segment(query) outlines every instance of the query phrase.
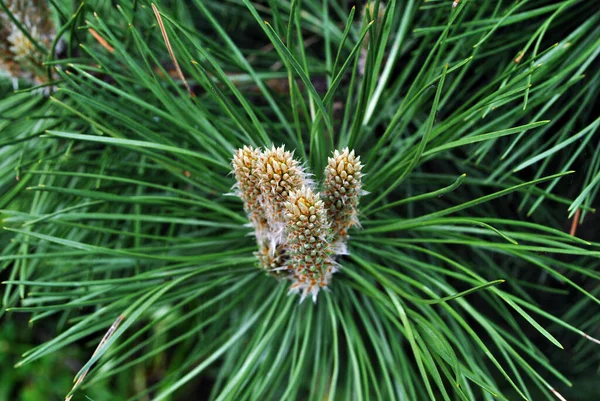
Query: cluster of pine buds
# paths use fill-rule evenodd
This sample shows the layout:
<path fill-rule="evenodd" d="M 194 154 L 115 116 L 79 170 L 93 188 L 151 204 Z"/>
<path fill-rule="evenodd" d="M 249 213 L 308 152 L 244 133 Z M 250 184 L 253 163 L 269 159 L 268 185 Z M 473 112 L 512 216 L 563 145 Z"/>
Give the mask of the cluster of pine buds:
<path fill-rule="evenodd" d="M 47 78 L 43 64 L 46 60 L 46 54 L 39 48 L 50 49 L 56 35 L 56 29 L 46 0 L 4 0 L 5 5 L 11 15 L 0 9 L 0 69 L 16 80 L 20 78 L 36 83 L 43 83 Z M 28 35 L 22 31 L 27 30 Z M 15 19 L 20 24 L 15 24 Z"/>
<path fill-rule="evenodd" d="M 349 228 L 358 225 L 358 208 L 359 198 L 363 193 L 361 188 L 362 168 L 360 158 L 347 149 L 334 152 L 333 157 L 329 158 L 321 193 L 317 192 L 316 186 L 299 162 L 293 158 L 293 154 L 283 147 L 262 150 L 246 146 L 235 152 L 232 162 L 234 175 L 236 179 L 235 194 L 243 200 L 244 207 L 254 231 L 259 249 L 255 254 L 262 268 L 277 277 L 288 279 L 292 282 L 290 293 L 301 293 L 301 301 L 310 294 L 315 302 L 319 291 L 326 288 L 338 266 L 334 259 L 336 255 L 347 254 L 346 244 Z"/>

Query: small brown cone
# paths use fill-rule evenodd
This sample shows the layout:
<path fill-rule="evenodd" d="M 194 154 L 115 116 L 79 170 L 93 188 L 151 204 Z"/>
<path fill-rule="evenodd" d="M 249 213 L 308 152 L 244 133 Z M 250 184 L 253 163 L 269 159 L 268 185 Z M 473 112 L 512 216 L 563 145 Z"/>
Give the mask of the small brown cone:
<path fill-rule="evenodd" d="M 334 246 L 338 254 L 346 253 L 346 241 L 348 237 L 348 231 L 351 227 L 359 225 L 358 216 L 359 197 L 363 194 L 362 187 L 362 175 L 361 171 L 363 167 L 359 156 L 355 156 L 354 151 L 351 151 L 347 148 L 340 151 L 336 150 L 331 158 L 328 159 L 328 164 L 325 170 L 325 177 L 322 194 L 329 221 L 332 229 Z"/>
<path fill-rule="evenodd" d="M 330 246 L 331 232 L 324 205 L 318 194 L 314 193 L 309 187 L 302 187 L 301 189 L 291 192 L 285 206 L 286 211 L 285 216 L 288 252 L 289 256 L 288 264 L 293 273 L 291 292 L 300 292 L 303 300 L 310 293 L 315 302 L 320 289 L 327 287 L 334 269 L 334 262 L 331 257 L 332 253 Z"/>
<path fill-rule="evenodd" d="M 288 198 L 290 193 L 310 184 L 300 163 L 294 159 L 292 153 L 285 150 L 284 146 L 277 148 L 273 147 L 264 151 L 257 162 L 255 173 L 260 179 L 261 202 L 267 220 L 269 225 L 267 237 L 271 243 L 270 247 L 273 250 L 276 246 L 284 241 L 284 205 Z"/>

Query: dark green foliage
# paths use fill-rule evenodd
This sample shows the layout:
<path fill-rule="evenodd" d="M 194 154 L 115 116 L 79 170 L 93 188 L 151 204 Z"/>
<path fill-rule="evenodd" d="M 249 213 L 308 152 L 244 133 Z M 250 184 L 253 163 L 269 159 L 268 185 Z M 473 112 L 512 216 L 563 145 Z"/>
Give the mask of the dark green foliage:
<path fill-rule="evenodd" d="M 323 1 L 176 0 L 155 2 L 170 44 L 193 95 L 179 77 L 149 1 L 89 1 L 81 6 L 52 0 L 67 48 L 61 57 L 50 56 L 46 65 L 56 67 L 56 81 L 49 97 L 34 88 L 11 94 L 11 81 L 2 81 L 0 108 L 0 273 L 2 277 L 3 327 L 14 327 L 10 316 L 23 313 L 31 319 L 30 331 L 52 328 L 52 334 L 23 354 L 19 370 L 43 365 L 69 351 L 79 358 L 73 399 L 212 400 L 475 400 L 556 399 L 555 390 L 569 400 L 596 400 L 599 363 L 600 244 L 595 213 L 600 177 L 598 94 L 600 90 L 600 9 L 595 1 L 460 2 L 454 9 L 451 1 L 390 1 L 372 24 L 368 15 L 345 0 Z M 240 200 L 228 195 L 234 182 L 229 164 L 234 150 L 244 145 L 265 146 L 284 144 L 318 176 L 334 148 L 353 147 L 365 165 L 360 219 L 364 229 L 350 231 L 350 255 L 339 260 L 342 267 L 316 305 L 286 295 L 288 285 L 260 272 L 253 254 L 255 247 Z M 60 380 L 60 395 L 70 394 L 71 384 Z M 0 341 L 21 342 L 18 335 L 3 335 Z M 575 237 L 568 234 L 574 217 L 578 225 Z M 73 372 L 58 364 L 53 368 L 71 376 Z M 112 334 L 101 341 L 114 323 Z"/>

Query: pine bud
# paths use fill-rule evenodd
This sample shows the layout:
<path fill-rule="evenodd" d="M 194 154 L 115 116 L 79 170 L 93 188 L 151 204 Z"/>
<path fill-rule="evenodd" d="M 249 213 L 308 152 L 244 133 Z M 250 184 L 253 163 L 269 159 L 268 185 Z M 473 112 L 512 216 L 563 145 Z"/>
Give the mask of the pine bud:
<path fill-rule="evenodd" d="M 283 146 L 262 151 L 249 147 L 237 150 L 232 161 L 233 171 L 237 180 L 237 193 L 244 202 L 244 207 L 256 229 L 259 249 L 255 254 L 262 268 L 274 276 L 291 280 L 290 293 L 301 293 L 301 302 L 310 294 L 316 303 L 319 290 L 327 288 L 338 266 L 333 258 L 335 254 L 344 254 L 348 228 L 358 224 L 358 201 L 361 194 L 362 165 L 359 158 L 347 149 L 335 151 L 326 169 L 324 188 L 322 197 L 313 191 L 312 183 L 298 162 Z"/>
<path fill-rule="evenodd" d="M 334 262 L 331 257 L 332 253 L 329 246 L 331 235 L 330 225 L 327 219 L 325 207 L 318 194 L 314 193 L 309 187 L 305 186 L 289 193 L 288 200 L 284 203 L 285 209 L 286 239 L 289 259 L 288 264 L 293 271 L 292 284 L 289 292 L 301 292 L 302 301 L 308 294 L 312 294 L 313 301 L 316 301 L 319 289 L 327 287 L 334 269 Z"/>
<path fill-rule="evenodd" d="M 237 189 L 236 194 L 241 198 L 244 203 L 244 209 L 248 215 L 250 222 L 255 229 L 257 240 L 260 245 L 267 236 L 268 225 L 262 205 L 261 198 L 261 192 L 259 184 L 260 178 L 256 173 L 256 167 L 261 155 L 261 151 L 245 145 L 244 148 L 237 150 L 232 161 L 233 171 L 237 181 L 236 185 Z"/>
<path fill-rule="evenodd" d="M 7 13 L 3 11 L 0 14 L 0 69 L 4 70 L 14 79 L 20 78 L 39 83 L 43 83 L 47 78 L 43 64 L 47 57 L 23 32 L 13 21 Z M 56 29 L 51 17 L 47 1 L 41 0 L 5 0 L 5 5 L 13 16 L 39 45 L 49 50 L 56 35 Z"/>
<path fill-rule="evenodd" d="M 362 175 L 361 171 L 363 166 L 360 162 L 360 156 L 355 157 L 354 151 L 351 151 L 347 148 L 340 151 L 336 150 L 331 158 L 328 158 L 328 165 L 325 170 L 325 178 L 323 188 L 322 195 L 333 235 L 334 248 L 338 254 L 346 253 L 346 248 L 345 243 L 348 236 L 348 230 L 353 226 L 359 225 L 358 216 L 358 210 L 359 198 L 363 193 L 362 188 Z"/>
<path fill-rule="evenodd" d="M 255 175 L 260 177 L 260 185 L 262 206 L 269 225 L 268 236 L 271 242 L 271 248 L 284 241 L 284 205 L 290 194 L 296 190 L 310 184 L 299 162 L 295 160 L 291 152 L 285 151 L 284 146 L 277 148 L 273 147 L 265 151 L 260 157 L 256 166 Z"/>
<path fill-rule="evenodd" d="M 284 244 L 279 244 L 272 252 L 269 248 L 268 243 L 263 242 L 260 246 L 258 251 L 254 253 L 260 264 L 260 267 L 272 275 L 278 278 L 288 277 L 291 272 L 287 263 L 288 262 L 288 258 Z"/>

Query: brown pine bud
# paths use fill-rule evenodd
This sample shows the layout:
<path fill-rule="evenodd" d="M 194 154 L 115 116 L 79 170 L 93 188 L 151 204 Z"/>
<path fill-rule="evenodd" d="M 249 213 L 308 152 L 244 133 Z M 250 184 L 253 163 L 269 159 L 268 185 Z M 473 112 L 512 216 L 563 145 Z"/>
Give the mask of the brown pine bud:
<path fill-rule="evenodd" d="M 315 303 L 320 288 L 326 288 L 334 271 L 335 264 L 331 257 L 332 253 L 330 247 L 331 232 L 324 205 L 318 194 L 314 193 L 309 187 L 304 186 L 300 189 L 291 192 L 285 205 L 286 240 L 289 258 L 288 264 L 293 272 L 292 285 L 289 292 L 301 292 L 301 301 L 310 293 Z"/>
<path fill-rule="evenodd" d="M 348 236 L 348 231 L 351 227 L 359 225 L 358 216 L 358 210 L 359 198 L 363 194 L 362 187 L 362 175 L 361 171 L 363 166 L 360 162 L 360 156 L 355 157 L 354 151 L 351 151 L 347 148 L 340 151 L 336 150 L 331 158 L 328 159 L 328 165 L 325 170 L 325 176 L 322 195 L 333 235 L 334 248 L 338 254 L 346 253 L 346 247 L 345 243 Z"/>
<path fill-rule="evenodd" d="M 261 151 L 245 145 L 244 148 L 237 150 L 232 161 L 233 171 L 237 181 L 236 186 L 236 195 L 240 197 L 244 203 L 244 208 L 252 225 L 255 229 L 257 242 L 262 243 L 267 237 L 268 224 L 262 207 L 261 194 L 259 183 L 261 179 L 255 172 L 258 161 L 261 155 Z"/>
<path fill-rule="evenodd" d="M 39 0 L 5 0 L 5 5 L 13 16 L 37 43 L 33 43 L 14 22 L 5 11 L 0 12 L 0 69 L 4 70 L 14 79 L 20 78 L 33 82 L 42 83 L 48 79 L 43 64 L 48 56 L 39 47 L 45 48 L 48 52 L 56 35 L 56 29 L 51 17 L 47 1 Z"/>
<path fill-rule="evenodd" d="M 282 244 L 277 245 L 273 252 L 269 247 L 268 243 L 263 242 L 260 246 L 258 251 L 254 253 L 260 264 L 260 267 L 272 275 L 278 278 L 287 278 L 291 273 L 288 264 L 288 257 L 285 246 Z"/>
<path fill-rule="evenodd" d="M 273 147 L 266 150 L 260 157 L 256 166 L 255 175 L 260 177 L 259 186 L 260 184 L 262 206 L 269 225 L 267 236 L 271 242 L 271 248 L 284 241 L 284 205 L 288 198 L 289 194 L 302 187 L 310 184 L 302 167 L 298 161 L 294 160 L 292 153 L 284 150 L 284 146 L 277 148 Z"/>

